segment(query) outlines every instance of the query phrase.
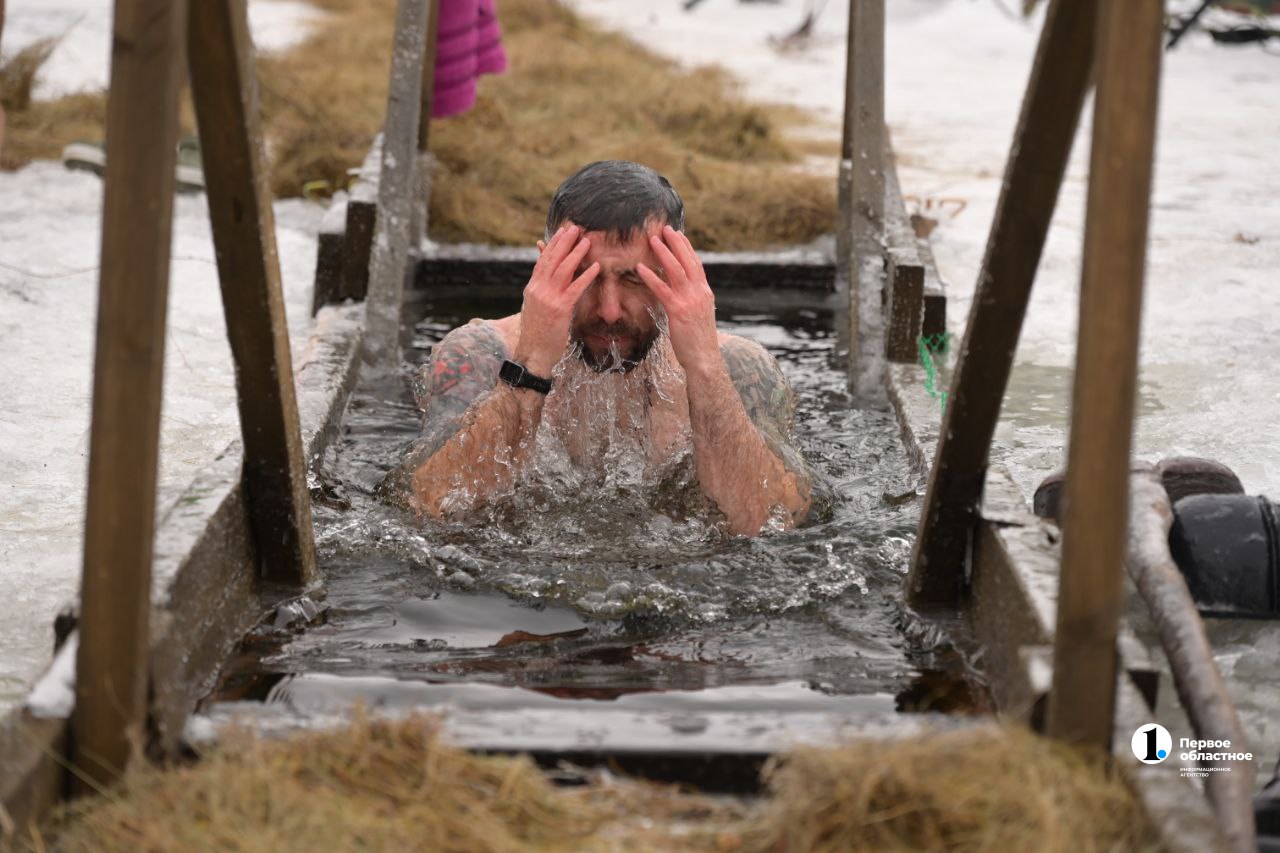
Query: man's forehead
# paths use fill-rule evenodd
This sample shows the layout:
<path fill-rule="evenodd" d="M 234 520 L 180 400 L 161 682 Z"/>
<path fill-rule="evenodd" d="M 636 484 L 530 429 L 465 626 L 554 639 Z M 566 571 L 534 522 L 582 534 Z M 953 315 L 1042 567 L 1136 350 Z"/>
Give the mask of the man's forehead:
<path fill-rule="evenodd" d="M 638 262 L 644 262 L 653 267 L 653 251 L 648 241 L 651 235 L 661 234 L 661 226 L 654 226 L 644 232 L 638 231 L 633 232 L 628 239 L 622 239 L 616 234 L 602 231 L 590 232 L 584 235 L 591 240 L 591 248 L 588 254 L 594 260 L 598 261 L 604 266 L 619 268 L 631 268 Z"/>

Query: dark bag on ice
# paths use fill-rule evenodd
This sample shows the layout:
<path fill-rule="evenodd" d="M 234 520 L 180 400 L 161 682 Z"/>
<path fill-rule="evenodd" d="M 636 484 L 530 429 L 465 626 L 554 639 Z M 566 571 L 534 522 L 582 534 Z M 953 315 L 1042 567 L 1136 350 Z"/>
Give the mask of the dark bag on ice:
<path fill-rule="evenodd" d="M 1174 520 L 1169 538 L 1170 550 L 1185 578 L 1192 595 L 1202 613 L 1270 618 L 1280 618 L 1280 518 L 1276 505 L 1265 497 L 1236 494 L 1199 494 L 1183 498 L 1174 505 Z"/>

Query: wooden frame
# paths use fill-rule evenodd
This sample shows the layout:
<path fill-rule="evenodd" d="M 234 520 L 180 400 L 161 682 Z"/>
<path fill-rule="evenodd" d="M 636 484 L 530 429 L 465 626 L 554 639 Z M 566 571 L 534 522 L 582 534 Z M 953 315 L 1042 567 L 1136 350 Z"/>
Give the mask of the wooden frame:
<path fill-rule="evenodd" d="M 988 457 L 1032 285 L 1090 81 L 1098 0 L 1051 0 L 1026 93 L 950 391 L 936 459 L 929 482 L 907 584 L 908 599 L 916 604 L 955 603 L 961 598 L 966 582 L 962 557 L 967 548 L 981 497 Z"/>
<path fill-rule="evenodd" d="M 105 175 L 101 265 L 82 584 L 81 639 L 78 648 L 75 714 L 72 723 L 78 790 L 87 791 L 114 781 L 142 743 L 146 705 L 150 599 L 173 196 L 186 3 L 169 0 L 117 0 L 106 125 L 108 158 Z"/>
<path fill-rule="evenodd" d="M 311 581 L 316 570 L 310 499 L 302 456 L 293 371 L 261 129 L 253 55 L 244 0 L 201 0 L 191 5 L 187 46 L 193 97 L 199 129 L 208 201 L 228 335 L 235 362 L 247 497 L 252 507 L 252 523 L 263 577 L 300 586 Z"/>

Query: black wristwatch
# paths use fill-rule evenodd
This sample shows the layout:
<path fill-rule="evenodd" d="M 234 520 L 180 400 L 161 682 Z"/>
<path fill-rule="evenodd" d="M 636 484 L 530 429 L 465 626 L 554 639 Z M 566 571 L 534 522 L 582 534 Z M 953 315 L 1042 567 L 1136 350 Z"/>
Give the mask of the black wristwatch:
<path fill-rule="evenodd" d="M 498 376 L 502 381 L 515 388 L 524 388 L 533 390 L 543 394 L 548 394 L 552 389 L 552 380 L 535 375 L 527 371 L 523 365 L 510 360 L 503 360 Z"/>

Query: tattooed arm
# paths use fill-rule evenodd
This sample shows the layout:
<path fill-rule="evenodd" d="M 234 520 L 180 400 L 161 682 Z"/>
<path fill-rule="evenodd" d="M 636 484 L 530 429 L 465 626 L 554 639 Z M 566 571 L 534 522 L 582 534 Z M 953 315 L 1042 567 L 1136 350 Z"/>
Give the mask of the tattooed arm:
<path fill-rule="evenodd" d="M 409 492 L 408 504 L 417 514 L 435 517 L 472 510 L 497 491 L 509 486 L 518 470 L 523 442 L 537 430 L 543 397 L 535 392 L 518 390 L 497 381 L 498 370 L 507 353 L 499 333 L 489 324 L 473 323 L 454 330 L 434 349 L 418 395 L 424 414 L 422 435 L 413 445 L 402 464 L 384 482 L 385 491 Z"/>
<path fill-rule="evenodd" d="M 719 346 L 724 365 L 701 375 L 688 375 L 688 392 L 696 471 L 701 486 L 726 516 L 733 532 L 753 536 L 774 516 L 787 528 L 803 520 L 812 502 L 812 475 L 793 443 L 794 397 L 776 362 L 758 343 L 730 336 Z"/>

